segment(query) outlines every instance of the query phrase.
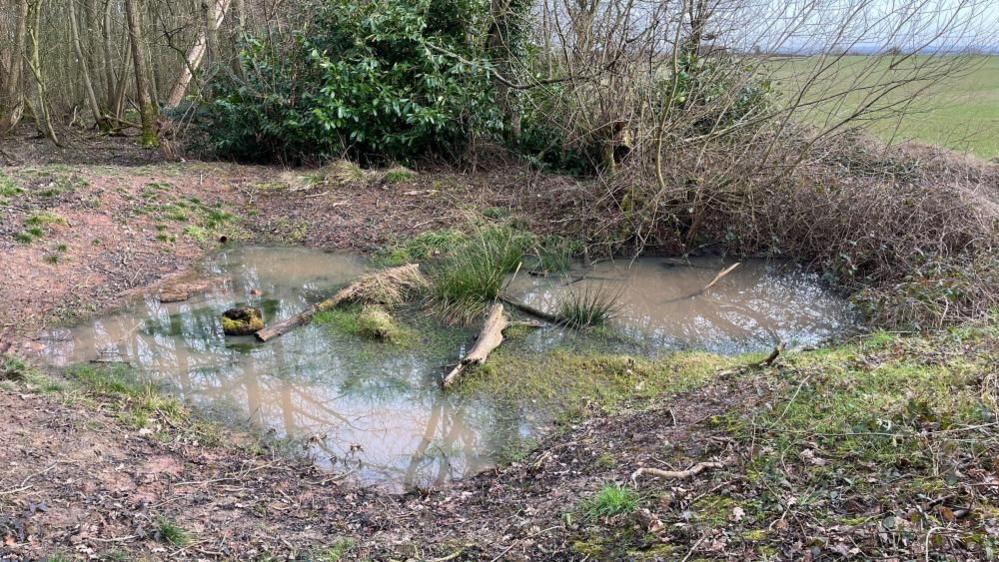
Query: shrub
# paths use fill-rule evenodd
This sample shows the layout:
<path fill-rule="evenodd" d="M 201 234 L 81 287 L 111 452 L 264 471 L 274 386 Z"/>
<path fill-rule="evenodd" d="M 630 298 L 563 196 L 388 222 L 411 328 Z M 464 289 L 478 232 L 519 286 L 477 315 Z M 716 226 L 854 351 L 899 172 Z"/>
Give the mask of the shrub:
<path fill-rule="evenodd" d="M 488 10 L 487 4 L 473 0 L 378 0 L 360 3 L 347 0 L 329 0 L 317 5 L 312 23 L 291 37 L 248 40 L 241 57 L 245 80 L 230 79 L 218 84 L 218 98 L 202 117 L 210 143 L 220 156 L 251 161 L 297 161 L 327 158 L 347 154 L 359 160 L 396 160 L 405 162 L 431 154 L 457 155 L 472 135 L 502 126 L 493 98 L 488 60 L 473 42 Z"/>

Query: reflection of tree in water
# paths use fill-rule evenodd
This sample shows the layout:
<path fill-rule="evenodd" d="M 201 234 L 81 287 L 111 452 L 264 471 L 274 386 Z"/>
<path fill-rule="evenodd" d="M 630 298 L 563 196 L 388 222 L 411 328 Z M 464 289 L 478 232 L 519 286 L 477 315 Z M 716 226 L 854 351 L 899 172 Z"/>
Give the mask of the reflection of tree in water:
<path fill-rule="evenodd" d="M 468 415 L 468 408 L 461 398 L 444 396 L 439 389 L 438 373 L 465 336 L 463 332 L 446 333 L 432 345 L 420 345 L 412 349 L 400 349 L 346 335 L 330 333 L 322 327 L 308 326 L 266 345 L 226 338 L 219 332 L 216 315 L 227 303 L 198 307 L 185 304 L 172 306 L 173 313 L 153 299 L 124 314 L 92 325 L 90 332 L 94 347 L 114 343 L 124 359 L 171 383 L 182 397 L 217 410 L 220 403 L 254 423 L 276 429 L 280 436 L 307 438 L 322 463 L 356 471 L 364 481 L 389 481 L 407 486 L 436 486 L 482 464 L 477 424 L 491 415 L 476 410 L 473 421 Z M 283 302 L 276 314 L 287 312 Z"/>

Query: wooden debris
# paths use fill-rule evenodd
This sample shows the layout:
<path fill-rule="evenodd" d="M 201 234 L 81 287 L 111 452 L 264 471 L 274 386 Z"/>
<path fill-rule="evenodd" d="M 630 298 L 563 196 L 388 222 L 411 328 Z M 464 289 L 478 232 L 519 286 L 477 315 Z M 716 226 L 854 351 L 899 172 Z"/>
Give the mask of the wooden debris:
<path fill-rule="evenodd" d="M 771 366 L 785 349 L 787 345 L 787 341 L 780 341 L 767 358 L 755 364 L 757 366 Z"/>
<path fill-rule="evenodd" d="M 700 462 L 685 470 L 673 471 L 647 467 L 641 467 L 631 474 L 631 480 L 635 483 L 638 478 L 644 475 L 648 475 L 661 478 L 674 479 L 685 479 L 696 475 L 706 470 L 713 469 L 718 469 L 725 466 L 725 462 L 714 461 L 709 462 Z"/>
<path fill-rule="evenodd" d="M 501 295 L 499 300 L 529 315 L 553 324 L 561 324 L 565 321 L 557 315 L 543 311 L 526 304 Z"/>
<path fill-rule="evenodd" d="M 720 271 L 710 282 L 701 289 L 693 293 L 681 297 L 670 299 L 664 302 L 669 303 L 681 301 L 699 296 L 712 288 L 726 276 L 736 269 L 741 266 L 741 262 L 737 262 Z"/>
<path fill-rule="evenodd" d="M 448 388 L 455 384 L 461 377 L 469 366 L 480 365 L 484 363 L 492 351 L 499 347 L 503 340 L 503 331 L 509 324 L 502 304 L 496 303 L 491 307 L 475 344 L 471 350 L 443 380 L 443 387 Z"/>
<path fill-rule="evenodd" d="M 331 297 L 282 322 L 273 325 L 256 332 L 256 337 L 264 342 L 284 334 L 298 326 L 309 323 L 317 313 L 333 309 L 343 304 L 358 302 L 387 305 L 397 304 L 402 301 L 406 292 L 424 286 L 426 282 L 417 264 L 408 264 L 372 273 L 338 291 Z"/>
<path fill-rule="evenodd" d="M 719 272 L 703 289 L 701 289 L 700 293 L 704 293 L 710 289 L 715 285 L 722 279 L 741 265 L 741 262 L 737 262 Z"/>

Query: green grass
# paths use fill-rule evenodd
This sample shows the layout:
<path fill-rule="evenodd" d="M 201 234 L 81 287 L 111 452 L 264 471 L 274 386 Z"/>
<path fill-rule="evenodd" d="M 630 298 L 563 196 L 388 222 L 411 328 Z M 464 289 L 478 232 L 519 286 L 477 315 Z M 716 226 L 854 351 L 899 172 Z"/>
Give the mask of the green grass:
<path fill-rule="evenodd" d="M 15 356 L 0 356 L 0 380 L 23 380 L 26 376 L 29 370 L 28 365 L 21 359 Z"/>
<path fill-rule="evenodd" d="M 372 305 L 364 306 L 356 305 L 320 312 L 313 319 L 314 323 L 345 333 L 368 339 L 383 341 L 397 345 L 408 346 L 415 340 L 415 335 L 412 330 L 398 324 L 384 308 Z"/>
<path fill-rule="evenodd" d="M 583 501 L 580 508 L 585 517 L 592 519 L 600 519 L 633 512 L 637 507 L 639 499 L 637 493 L 628 488 L 615 484 L 613 485 L 606 485 L 592 496 Z"/>
<path fill-rule="evenodd" d="M 47 226 L 57 224 L 66 224 L 66 220 L 61 216 L 57 214 L 48 212 L 34 214 L 25 221 L 26 226 Z"/>
<path fill-rule="evenodd" d="M 932 86 L 909 107 L 910 114 L 901 119 L 887 118 L 866 123 L 868 130 L 884 139 L 915 140 L 973 154 L 986 159 L 999 158 L 999 56 L 981 56 L 971 61 L 967 69 Z M 865 93 L 850 85 L 864 86 L 874 83 L 876 76 L 899 77 L 913 64 L 901 65 L 897 71 L 888 70 L 888 60 L 862 56 L 847 56 L 832 67 L 806 100 L 849 89 L 853 90 L 842 98 L 843 103 L 826 103 L 805 114 L 803 120 L 821 126 L 831 123 L 854 110 L 864 101 Z M 819 63 L 819 58 L 802 57 L 774 64 L 780 65 L 776 70 L 776 89 L 787 94 L 798 91 L 807 73 Z M 903 87 L 885 97 L 879 104 L 897 102 L 913 93 L 913 87 Z M 926 57 L 915 57 L 915 64 L 926 63 Z M 938 59 L 945 65 L 948 59 Z"/>
<path fill-rule="evenodd" d="M 156 535 L 158 540 L 167 544 L 174 546 L 183 546 L 189 543 L 191 539 L 189 533 L 172 521 L 165 518 L 161 517 L 156 520 Z"/>
<path fill-rule="evenodd" d="M 618 296 L 605 290 L 589 288 L 579 291 L 571 291 L 561 299 L 558 305 L 558 315 L 570 328 L 583 328 L 604 326 L 616 314 Z"/>
<path fill-rule="evenodd" d="M 408 263 L 422 263 L 447 253 L 468 241 L 469 236 L 466 232 L 456 229 L 447 229 L 435 231 L 426 232 L 402 241 L 380 250 L 376 253 L 375 258 L 378 263 L 388 266 L 396 266 Z"/>
<path fill-rule="evenodd" d="M 703 352 L 679 352 L 654 360 L 593 350 L 600 345 L 589 336 L 581 351 L 555 350 L 540 357 L 523 353 L 515 340 L 503 345 L 492 354 L 489 360 L 463 381 L 459 392 L 490 397 L 500 403 L 519 404 L 527 397 L 535 400 L 546 413 L 570 420 L 594 411 L 613 411 L 626 404 L 647 402 L 663 393 L 681 392 L 695 388 L 711 380 L 718 371 L 749 362 L 751 358 L 721 356 Z"/>
<path fill-rule="evenodd" d="M 385 172 L 383 179 L 386 183 L 393 184 L 406 182 L 412 180 L 416 174 L 407 168 L 397 167 L 389 169 Z"/>
<path fill-rule="evenodd" d="M 11 178 L 0 171 L 0 203 L 4 200 L 3 198 L 18 196 L 24 192 Z"/>
<path fill-rule="evenodd" d="M 353 539 L 343 538 L 334 542 L 331 546 L 314 550 L 305 557 L 305 560 L 312 562 L 340 562 L 348 559 L 344 557 L 354 550 L 356 544 Z"/>
<path fill-rule="evenodd" d="M 507 275 L 518 269 L 526 252 L 533 242 L 533 236 L 507 227 L 488 226 L 480 229 L 432 268 L 430 295 L 445 317 L 460 322 L 466 322 L 479 315 L 484 311 L 487 304 L 498 296 L 506 280 Z"/>

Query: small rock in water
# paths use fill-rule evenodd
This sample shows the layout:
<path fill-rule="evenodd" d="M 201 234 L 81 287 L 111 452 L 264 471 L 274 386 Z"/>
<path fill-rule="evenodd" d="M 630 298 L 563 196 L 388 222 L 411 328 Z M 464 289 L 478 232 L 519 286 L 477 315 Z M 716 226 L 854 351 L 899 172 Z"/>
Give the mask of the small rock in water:
<path fill-rule="evenodd" d="M 239 307 L 226 310 L 222 316 L 222 326 L 225 334 L 232 336 L 250 335 L 264 328 L 261 309 L 253 307 Z"/>

